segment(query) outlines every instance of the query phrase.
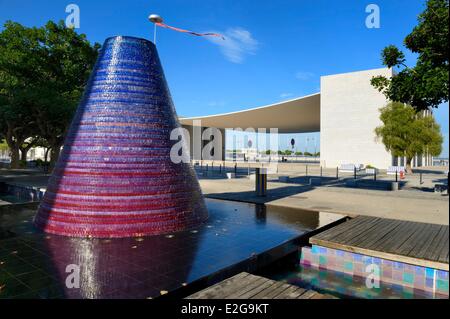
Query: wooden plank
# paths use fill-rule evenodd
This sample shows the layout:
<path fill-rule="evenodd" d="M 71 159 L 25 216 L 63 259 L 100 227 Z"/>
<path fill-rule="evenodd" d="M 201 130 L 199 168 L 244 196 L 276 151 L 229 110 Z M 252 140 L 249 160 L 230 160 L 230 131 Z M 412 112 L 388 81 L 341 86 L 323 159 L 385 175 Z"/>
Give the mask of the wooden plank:
<path fill-rule="evenodd" d="M 421 233 L 416 233 L 408 240 L 412 243 L 412 247 L 410 251 L 405 253 L 405 255 L 411 256 L 415 256 L 413 254 L 418 252 L 422 249 L 423 245 L 427 244 L 428 242 L 433 240 L 436 234 L 434 225 L 435 226 L 439 228 L 440 226 L 436 225 L 428 224 L 427 225 Z"/>
<path fill-rule="evenodd" d="M 295 299 L 297 298 L 305 292 L 306 292 L 306 290 L 302 288 L 296 286 L 292 286 L 274 298 L 275 299 Z"/>
<path fill-rule="evenodd" d="M 187 297 L 189 299 L 220 299 L 222 298 L 231 299 L 235 298 L 240 299 L 301 299 L 318 298 L 322 299 L 335 297 L 327 295 L 323 295 L 316 292 L 285 283 L 272 280 L 266 278 L 245 273 L 241 273 L 233 277 L 232 277 Z"/>
<path fill-rule="evenodd" d="M 402 255 L 409 256 L 409 253 L 418 245 L 420 245 L 420 241 L 418 241 L 418 235 L 424 237 L 424 241 L 429 236 L 431 231 L 433 230 L 433 225 L 429 224 L 422 224 L 418 231 L 413 234 L 396 252 Z"/>
<path fill-rule="evenodd" d="M 252 297 L 254 298 L 251 299 L 268 299 L 267 295 L 268 296 L 269 296 L 273 295 L 274 291 L 277 293 L 280 288 L 281 290 L 279 293 L 287 288 L 283 282 L 275 282 L 274 284 L 268 287 L 259 293 Z"/>
<path fill-rule="evenodd" d="M 347 232 L 346 233 L 336 237 L 332 239 L 335 242 L 348 244 L 348 242 L 353 240 L 356 238 L 360 238 L 360 236 L 364 236 L 365 233 L 373 227 L 375 227 L 378 223 L 382 222 L 382 219 L 378 218 L 373 218 L 375 219 L 371 219 L 367 220 L 363 223 L 353 228 L 348 228 Z"/>
<path fill-rule="evenodd" d="M 370 227 L 369 227 L 358 236 L 357 236 L 352 239 L 347 241 L 346 244 L 349 245 L 356 245 L 360 247 L 366 247 L 362 244 L 367 240 L 371 240 L 374 236 L 375 237 L 381 233 L 383 236 L 389 230 L 385 229 L 392 223 L 390 220 L 382 219 L 379 221 Z"/>
<path fill-rule="evenodd" d="M 252 290 L 240 296 L 239 299 L 251 299 L 258 294 L 269 287 L 273 285 L 274 285 L 275 281 L 271 280 L 267 280 L 266 282 Z"/>
<path fill-rule="evenodd" d="M 379 233 L 364 241 L 360 244 L 361 246 L 369 249 L 385 238 L 389 238 L 394 237 L 397 233 L 397 229 L 402 225 L 401 221 L 397 220 L 390 223 L 386 228 L 384 233 Z"/>
<path fill-rule="evenodd" d="M 341 234 L 347 232 L 349 228 L 354 228 L 361 224 L 365 223 L 368 218 L 367 216 L 359 216 L 355 218 L 345 222 L 337 226 L 332 228 L 313 236 L 313 237 L 318 239 L 325 240 L 336 237 Z"/>
<path fill-rule="evenodd" d="M 378 218 L 372 218 L 364 217 L 363 222 L 353 227 L 352 225 L 345 223 L 341 224 L 342 227 L 345 228 L 345 231 L 334 237 L 330 237 L 326 240 L 332 241 L 336 243 L 341 243 L 345 244 L 349 240 L 354 237 L 361 234 L 375 223 L 376 223 L 382 220 Z M 310 238 L 310 242 L 312 243 L 316 240 L 324 240 L 320 237 L 316 235 Z"/>
<path fill-rule="evenodd" d="M 381 240 L 377 243 L 373 245 L 372 245 L 371 249 L 376 250 L 380 250 L 384 246 L 386 251 L 389 251 L 389 248 L 393 246 L 394 244 L 398 244 L 400 245 L 404 243 L 412 234 L 412 232 L 408 234 L 408 229 L 410 228 L 410 224 L 409 223 L 405 223 L 403 222 L 397 230 L 398 235 L 396 236 L 387 237 L 387 238 Z"/>
<path fill-rule="evenodd" d="M 447 227 L 442 225 L 437 235 L 434 239 L 431 245 L 432 245 L 433 249 L 430 249 L 424 252 L 425 253 L 419 252 L 418 257 L 422 257 L 426 259 L 433 260 L 438 260 L 439 258 L 439 249 L 440 245 L 444 239 L 448 241 L 448 235 L 446 239 L 445 237 L 446 233 L 446 228 L 448 231 L 448 225 Z"/>
<path fill-rule="evenodd" d="M 207 289 L 200 291 L 188 297 L 188 298 L 193 299 L 218 299 L 223 298 L 227 295 L 235 291 L 236 287 L 240 287 L 240 284 L 236 284 L 246 279 L 249 275 L 248 273 L 242 272 L 228 279 L 218 283 L 212 286 Z"/>
<path fill-rule="evenodd" d="M 389 243 L 384 245 L 379 248 L 381 250 L 387 252 L 395 253 L 399 251 L 400 247 L 401 247 L 407 243 L 412 237 L 414 237 L 417 232 L 418 231 L 423 227 L 423 223 L 416 223 L 404 222 L 405 226 L 405 228 L 401 230 L 403 231 L 397 236 L 393 236 L 392 238 L 393 240 Z"/>
<path fill-rule="evenodd" d="M 447 226 L 446 230 L 446 234 L 443 240 L 441 241 L 442 245 L 442 248 L 439 247 L 441 247 L 441 245 L 439 245 L 438 249 L 440 249 L 439 257 L 438 260 L 441 262 L 446 262 L 448 265 L 449 261 L 449 255 L 448 257 L 449 249 L 449 229 Z"/>
<path fill-rule="evenodd" d="M 395 244 L 388 250 L 386 246 L 383 250 L 384 251 L 389 252 L 393 252 L 400 255 L 404 255 L 407 256 L 405 252 L 409 252 L 412 248 L 415 243 L 414 238 L 416 233 L 421 232 L 427 227 L 427 224 L 420 223 L 414 224 L 416 223 L 409 223 L 408 233 L 410 233 L 410 236 L 400 245 L 401 244 L 395 245 Z"/>
<path fill-rule="evenodd" d="M 247 278 L 251 277 L 251 281 L 244 285 L 242 283 L 239 288 L 239 289 L 225 297 L 225 299 L 241 299 L 240 296 L 250 292 L 255 289 L 256 289 L 260 286 L 269 281 L 270 280 L 262 277 L 260 277 L 251 275 Z M 271 284 L 271 282 L 268 283 Z M 241 297 L 244 298 L 246 297 Z"/>
<path fill-rule="evenodd" d="M 298 297 L 300 298 L 297 299 L 310 299 L 316 295 L 317 293 L 317 292 L 310 290 L 306 291 L 305 293 Z"/>
<path fill-rule="evenodd" d="M 435 239 L 439 237 L 440 232 L 444 227 L 440 225 L 434 225 L 434 227 L 428 232 L 430 233 L 426 235 L 426 238 L 418 238 L 415 240 L 420 241 L 421 241 L 413 250 L 412 249 L 408 255 L 413 257 L 420 258 L 425 258 L 423 257 L 427 251 L 434 251 L 436 248 L 435 243 Z M 418 237 L 420 236 L 415 236 Z"/>
<path fill-rule="evenodd" d="M 367 216 L 358 216 L 358 217 L 348 220 L 343 223 L 340 224 L 325 231 L 315 235 L 316 236 L 322 239 L 327 239 L 331 237 L 334 237 L 338 235 L 343 232 L 346 232 L 349 227 L 355 227 L 360 224 L 365 222 L 368 219 Z"/>
<path fill-rule="evenodd" d="M 292 287 L 291 285 L 284 283 L 276 289 L 274 289 L 265 296 L 264 295 L 263 299 L 273 299 L 277 296 L 281 294 L 291 287 Z"/>

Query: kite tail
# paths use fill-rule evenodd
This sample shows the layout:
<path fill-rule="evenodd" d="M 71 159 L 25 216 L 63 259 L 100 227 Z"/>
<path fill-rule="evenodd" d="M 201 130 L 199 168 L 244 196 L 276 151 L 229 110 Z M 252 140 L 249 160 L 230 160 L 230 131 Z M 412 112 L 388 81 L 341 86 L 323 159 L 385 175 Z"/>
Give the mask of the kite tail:
<path fill-rule="evenodd" d="M 210 36 L 219 37 L 223 40 L 225 40 L 224 36 L 220 35 L 222 34 L 214 33 L 199 33 L 191 31 L 178 28 L 170 26 L 160 22 L 154 24 L 158 25 L 157 26 L 173 30 L 179 32 L 186 33 L 197 36 Z"/>

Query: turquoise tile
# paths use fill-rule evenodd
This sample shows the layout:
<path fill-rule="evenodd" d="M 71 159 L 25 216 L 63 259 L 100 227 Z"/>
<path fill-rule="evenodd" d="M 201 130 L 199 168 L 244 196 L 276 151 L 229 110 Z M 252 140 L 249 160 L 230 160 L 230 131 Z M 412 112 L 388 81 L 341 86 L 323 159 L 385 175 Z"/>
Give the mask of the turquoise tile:
<path fill-rule="evenodd" d="M 411 273 L 405 273 L 407 272 L 403 273 L 403 281 L 410 284 L 413 284 L 414 280 L 414 275 Z"/>
<path fill-rule="evenodd" d="M 442 291 L 447 291 L 448 293 L 449 287 L 449 282 L 445 280 L 439 280 L 439 278 L 436 282 L 436 286 L 437 290 Z"/>
<path fill-rule="evenodd" d="M 425 273 L 426 273 L 426 277 L 433 278 L 435 273 L 435 270 L 432 268 L 426 268 Z"/>
<path fill-rule="evenodd" d="M 353 263 L 351 262 L 345 262 L 344 264 L 344 268 L 347 270 L 352 271 L 353 269 Z"/>

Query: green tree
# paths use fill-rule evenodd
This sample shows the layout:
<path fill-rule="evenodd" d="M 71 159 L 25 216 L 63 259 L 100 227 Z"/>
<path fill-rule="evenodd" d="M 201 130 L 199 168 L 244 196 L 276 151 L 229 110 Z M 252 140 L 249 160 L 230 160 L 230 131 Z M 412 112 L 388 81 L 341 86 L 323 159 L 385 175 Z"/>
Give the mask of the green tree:
<path fill-rule="evenodd" d="M 97 56 L 100 44 L 91 45 L 84 34 L 78 34 L 71 28 L 67 28 L 62 20 L 57 24 L 50 20 L 45 26 L 38 28 L 28 28 L 14 22 L 7 21 L 0 35 L 0 91 L 2 98 L 0 102 L 1 115 L 5 114 L 6 123 L 0 124 L 0 128 L 4 133 L 10 146 L 12 155 L 21 147 L 28 138 L 37 135 L 48 142 L 51 150 L 50 157 L 51 167 L 58 157 L 64 138 Z M 8 130 L 15 134 L 18 132 L 24 133 L 20 136 L 13 136 L 8 140 Z M 26 135 L 20 127 L 27 127 Z"/>
<path fill-rule="evenodd" d="M 406 163 L 407 171 L 411 173 L 411 162 L 414 156 L 426 154 L 437 156 L 442 152 L 442 147 L 443 137 L 440 131 L 440 126 L 435 122 L 434 117 L 427 112 L 423 112 L 417 113 L 413 107 L 399 102 L 393 102 L 380 109 L 381 113 L 380 118 L 383 124 L 375 129 L 376 136 L 381 139 L 386 148 L 393 156 L 406 157 Z"/>
<path fill-rule="evenodd" d="M 295 155 L 300 156 L 304 154 L 300 151 L 296 151 L 298 152 L 295 152 Z"/>
<path fill-rule="evenodd" d="M 290 150 L 286 150 L 285 149 L 284 154 L 288 156 L 292 154 L 292 151 Z"/>
<path fill-rule="evenodd" d="M 449 90 L 449 44 L 448 40 L 449 34 L 449 0 L 427 0 L 425 11 L 418 16 L 418 24 L 404 40 L 405 47 L 418 55 L 416 66 L 411 68 L 407 66 L 404 53 L 392 44 L 382 51 L 382 62 L 388 67 L 400 67 L 400 72 L 390 79 L 383 76 L 374 77 L 371 82 L 373 86 L 383 93 L 389 100 L 401 102 L 412 105 L 417 111 L 426 110 L 432 107 L 436 107 L 444 102 L 448 102 Z"/>

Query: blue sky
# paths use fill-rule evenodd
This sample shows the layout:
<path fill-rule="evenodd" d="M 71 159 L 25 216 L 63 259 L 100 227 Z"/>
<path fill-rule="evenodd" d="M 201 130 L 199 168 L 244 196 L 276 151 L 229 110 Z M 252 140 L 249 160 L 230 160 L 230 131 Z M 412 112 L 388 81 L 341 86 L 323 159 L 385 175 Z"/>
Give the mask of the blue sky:
<path fill-rule="evenodd" d="M 157 45 L 178 113 L 184 116 L 203 115 L 233 111 L 259 106 L 318 92 L 320 75 L 324 75 L 382 67 L 379 52 L 388 44 L 402 45 L 403 39 L 417 23 L 417 16 L 424 8 L 425 0 L 280 0 L 276 1 L 232 0 L 162 0 L 94 1 L 82 0 L 64 1 L 0 0 L 0 24 L 10 19 L 29 26 L 42 25 L 48 20 L 64 20 L 68 14 L 64 10 L 72 2 L 80 7 L 80 32 L 85 33 L 90 41 L 103 42 L 105 38 L 115 35 L 128 35 L 152 38 L 153 28 L 146 18 L 151 13 L 157 13 L 164 17 L 167 24 L 196 31 L 214 31 L 222 33 L 231 41 L 213 41 L 163 29 L 158 30 Z M 376 3 L 381 9 L 381 28 L 369 29 L 365 27 L 366 5 Z M 448 157 L 448 103 L 434 112 L 446 138 L 443 155 Z M 318 133 L 281 136 L 280 140 L 281 148 L 287 148 L 292 137 L 296 139 L 299 150 L 304 150 L 307 137 L 318 139 Z M 409 63 L 413 64 L 415 57 L 405 51 Z"/>

